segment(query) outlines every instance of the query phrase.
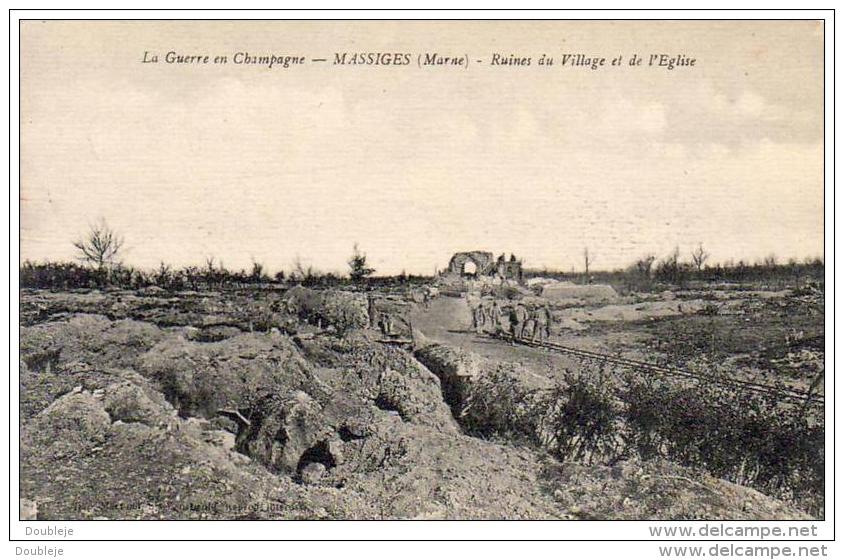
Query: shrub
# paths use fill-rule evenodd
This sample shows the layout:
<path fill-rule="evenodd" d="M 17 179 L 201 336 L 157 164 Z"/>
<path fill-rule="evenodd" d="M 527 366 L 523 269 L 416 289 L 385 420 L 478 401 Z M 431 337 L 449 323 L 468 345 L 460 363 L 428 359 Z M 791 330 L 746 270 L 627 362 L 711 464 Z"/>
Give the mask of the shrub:
<path fill-rule="evenodd" d="M 495 369 L 486 372 L 473 380 L 458 415 L 460 423 L 467 432 L 476 436 L 488 438 L 503 438 L 539 446 L 541 442 L 541 426 L 545 412 L 546 396 L 541 390 L 527 388 L 510 369 L 506 364 L 498 364 Z"/>
<path fill-rule="evenodd" d="M 613 461 L 623 454 L 620 435 L 620 407 L 616 396 L 617 384 L 611 381 L 608 369 L 600 366 L 589 368 L 579 375 L 566 373 L 564 381 L 551 388 L 530 388 L 510 365 L 500 364 L 473 379 L 459 415 L 461 424 L 466 431 L 474 436 L 503 438 L 540 447 L 562 460 L 588 463 Z"/>
<path fill-rule="evenodd" d="M 824 515 L 824 422 L 817 409 L 783 402 L 776 391 L 769 394 L 753 393 L 717 380 L 683 383 L 652 374 L 611 368 L 604 364 L 586 363 L 578 376 L 567 372 L 553 388 L 532 389 L 526 386 L 506 363 L 473 378 L 458 416 L 467 433 L 481 437 L 499 437 L 541 448 L 562 460 L 589 464 L 614 462 L 634 455 L 646 460 L 660 458 L 705 471 L 716 476 L 791 502 L 813 514 Z"/>
<path fill-rule="evenodd" d="M 806 408 L 784 403 L 774 394 L 759 394 L 712 382 L 685 386 L 641 374 L 631 374 L 620 396 L 624 403 L 625 437 L 627 446 L 644 458 L 664 457 L 684 465 L 702 468 L 715 476 L 756 488 L 763 492 L 796 502 L 806 509 L 817 513 L 823 509 L 824 466 L 824 430 L 822 421 Z"/>
<path fill-rule="evenodd" d="M 564 383 L 556 386 L 546 398 L 543 434 L 545 446 L 561 460 L 590 463 L 601 462 L 613 462 L 625 454 L 621 443 L 620 406 L 615 394 L 618 390 L 617 383 L 610 376 L 610 370 L 604 365 L 584 368 L 581 374 L 566 373 Z"/>

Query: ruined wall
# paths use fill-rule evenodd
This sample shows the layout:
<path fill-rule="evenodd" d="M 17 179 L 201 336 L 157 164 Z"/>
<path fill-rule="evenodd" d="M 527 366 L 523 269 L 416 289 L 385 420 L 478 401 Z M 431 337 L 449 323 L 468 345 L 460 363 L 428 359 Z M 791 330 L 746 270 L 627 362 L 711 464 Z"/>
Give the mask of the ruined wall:
<path fill-rule="evenodd" d="M 465 265 L 469 262 L 475 263 L 478 275 L 488 275 L 494 272 L 496 264 L 492 252 L 473 251 L 457 253 L 451 258 L 449 265 L 449 273 L 462 275 Z"/>
<path fill-rule="evenodd" d="M 497 273 L 502 278 L 515 280 L 522 284 L 523 280 L 523 270 L 521 261 L 506 261 L 497 263 Z"/>
<path fill-rule="evenodd" d="M 502 279 L 515 280 L 521 284 L 523 280 L 522 262 L 511 256 L 510 260 L 505 259 L 503 253 L 497 260 L 491 252 L 476 251 L 456 253 L 450 260 L 448 270 L 449 274 L 457 276 L 462 276 L 466 265 L 471 262 L 475 265 L 477 276 L 494 276 Z"/>

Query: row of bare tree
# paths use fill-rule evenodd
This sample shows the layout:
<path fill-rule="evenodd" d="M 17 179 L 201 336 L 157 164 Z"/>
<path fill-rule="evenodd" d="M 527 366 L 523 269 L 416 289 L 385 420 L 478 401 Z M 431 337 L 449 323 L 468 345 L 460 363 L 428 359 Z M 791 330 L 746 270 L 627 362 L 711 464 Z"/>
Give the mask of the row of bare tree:
<path fill-rule="evenodd" d="M 193 289 L 212 286 L 217 287 L 244 284 L 257 284 L 289 280 L 306 285 L 336 285 L 344 280 L 341 276 L 330 273 L 323 273 L 310 266 L 305 266 L 297 256 L 289 275 L 281 270 L 271 279 L 265 271 L 263 264 L 253 260 L 251 270 L 232 271 L 226 268 L 222 261 L 215 263 L 214 257 L 206 257 L 204 267 L 192 266 L 175 268 L 163 262 L 155 271 L 146 271 L 123 265 L 121 258 L 125 241 L 123 236 L 112 228 L 102 218 L 90 226 L 86 234 L 73 242 L 80 265 L 73 263 L 24 263 L 21 268 L 21 285 L 32 287 L 89 287 L 109 285 L 140 287 L 152 285 L 176 289 Z M 361 284 L 376 271 L 367 264 L 367 257 L 356 244 L 348 261 L 349 270 L 348 278 L 352 283 Z"/>
<path fill-rule="evenodd" d="M 367 257 L 356 244 L 348 261 L 349 271 L 347 276 L 321 272 L 297 258 L 289 272 L 280 271 L 271 278 L 261 263 L 253 261 L 251 270 L 231 271 L 212 257 L 207 257 L 203 266 L 189 266 L 176 269 L 162 262 L 155 271 L 145 271 L 123 265 L 120 260 L 125 238 L 107 224 L 105 220 L 101 219 L 74 243 L 80 265 L 73 263 L 24 263 L 21 268 L 21 285 L 25 287 L 90 287 L 112 285 L 135 287 L 154 285 L 171 289 L 191 289 L 287 281 L 308 286 L 333 286 L 350 283 L 354 285 L 386 285 L 412 283 L 426 279 L 403 273 L 397 277 L 370 278 L 375 270 L 368 265 Z M 740 281 L 767 277 L 792 278 L 797 286 L 803 276 L 823 277 L 823 263 L 822 259 L 808 259 L 801 263 L 791 260 L 780 266 L 773 254 L 754 264 L 743 262 L 708 265 L 710 255 L 699 242 L 685 262 L 678 247 L 659 261 L 653 253 L 641 257 L 625 270 L 612 272 L 592 271 L 596 256 L 586 247 L 583 252 L 584 272 L 587 283 L 597 279 L 604 282 L 625 284 L 634 289 L 649 289 L 654 281 L 681 285 L 689 280 Z M 579 279 L 578 274 L 555 273 L 545 270 L 542 275 Z"/>

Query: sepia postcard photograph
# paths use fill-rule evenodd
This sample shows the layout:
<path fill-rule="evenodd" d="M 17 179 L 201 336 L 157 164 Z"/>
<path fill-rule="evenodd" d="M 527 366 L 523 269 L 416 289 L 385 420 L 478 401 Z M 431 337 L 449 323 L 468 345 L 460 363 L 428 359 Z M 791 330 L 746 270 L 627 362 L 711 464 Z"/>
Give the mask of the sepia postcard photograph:
<path fill-rule="evenodd" d="M 52 18 L 12 19 L 19 40 L 19 179 L 19 274 L 15 275 L 19 372 L 11 427 L 19 522 L 33 522 L 31 536 L 53 539 L 66 521 L 376 521 L 557 520 L 571 536 L 580 521 L 738 521 L 823 522 L 831 513 L 831 382 L 825 376 L 827 329 L 825 214 L 825 44 L 831 40 L 823 18 L 649 19 L 295 19 Z"/>

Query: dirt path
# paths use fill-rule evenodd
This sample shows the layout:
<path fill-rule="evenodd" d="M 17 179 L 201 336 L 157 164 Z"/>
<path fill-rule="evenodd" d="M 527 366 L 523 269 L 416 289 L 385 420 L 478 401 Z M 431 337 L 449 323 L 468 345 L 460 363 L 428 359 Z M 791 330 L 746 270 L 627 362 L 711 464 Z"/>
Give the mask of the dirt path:
<path fill-rule="evenodd" d="M 471 315 L 465 300 L 458 298 L 443 296 L 432 301 L 428 309 L 416 308 L 411 317 L 413 326 L 431 341 L 465 349 L 489 359 L 517 363 L 530 368 L 536 373 L 556 378 L 565 370 L 577 371 L 581 365 L 578 360 L 541 349 L 515 345 L 483 335 L 479 335 L 471 331 Z"/>

